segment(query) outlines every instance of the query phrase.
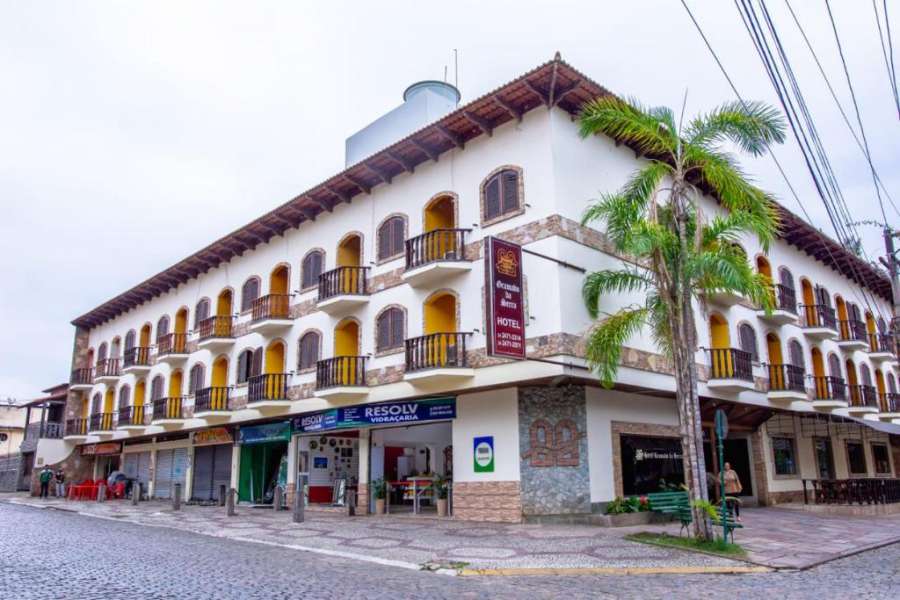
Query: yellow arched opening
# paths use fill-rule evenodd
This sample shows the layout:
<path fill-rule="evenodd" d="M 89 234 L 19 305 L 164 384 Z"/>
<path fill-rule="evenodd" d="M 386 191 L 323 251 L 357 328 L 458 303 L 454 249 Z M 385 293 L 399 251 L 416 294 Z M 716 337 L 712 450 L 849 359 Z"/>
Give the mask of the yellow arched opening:
<path fill-rule="evenodd" d="M 456 331 L 456 319 L 457 309 L 455 296 L 449 293 L 442 293 L 431 297 L 425 302 L 424 309 L 424 332 L 426 335 L 436 333 L 451 333 Z"/>
<path fill-rule="evenodd" d="M 811 352 L 812 358 L 812 365 L 814 380 L 816 388 L 816 393 L 818 398 L 828 398 L 828 381 L 825 376 L 825 370 L 823 357 L 821 351 L 817 348 L 812 348 Z"/>
<path fill-rule="evenodd" d="M 90 405 L 89 398 L 86 394 L 82 394 L 81 409 L 81 414 L 82 418 L 87 417 L 90 413 Z"/>
<path fill-rule="evenodd" d="M 710 325 L 711 347 L 717 349 L 723 349 L 730 348 L 730 335 L 727 320 L 717 313 L 710 316 Z"/>
<path fill-rule="evenodd" d="M 757 268 L 758 273 L 764 278 L 766 283 L 769 288 L 769 295 L 771 296 L 773 304 L 774 304 L 776 300 L 774 291 L 771 265 L 765 256 L 758 256 L 756 260 Z"/>
<path fill-rule="evenodd" d="M 187 329 L 188 319 L 188 309 L 183 307 L 177 311 L 175 318 L 175 322 L 174 333 L 179 334 L 186 333 Z"/>
<path fill-rule="evenodd" d="M 152 327 L 150 323 L 146 323 L 141 327 L 139 339 L 139 343 L 140 347 L 146 348 L 150 346 L 151 335 L 151 331 Z"/>
<path fill-rule="evenodd" d="M 861 399 L 857 385 L 858 385 L 858 380 L 855 366 L 852 360 L 848 359 L 845 364 L 847 373 L 847 383 L 849 387 L 851 403 L 855 405 L 862 405 Z"/>
<path fill-rule="evenodd" d="M 881 407 L 884 412 L 888 412 L 889 410 L 887 404 L 886 387 L 883 373 L 880 369 L 876 369 L 874 372 L 876 388 Z"/>
<path fill-rule="evenodd" d="M 227 396 L 222 388 L 227 388 L 228 364 L 228 360 L 226 356 L 220 356 L 213 362 L 211 378 L 211 384 L 212 388 L 210 396 L 210 410 L 226 410 Z"/>
<path fill-rule="evenodd" d="M 836 310 L 839 321 L 847 321 L 849 318 L 846 303 L 840 295 L 836 295 L 835 300 Z"/>
<path fill-rule="evenodd" d="M 769 333 L 766 337 L 767 352 L 770 365 L 769 369 L 770 383 L 771 388 L 775 390 L 782 390 L 787 389 L 784 370 L 782 366 L 784 364 L 780 339 L 775 333 Z"/>
<path fill-rule="evenodd" d="M 112 388 L 106 390 L 103 402 L 101 428 L 103 430 L 112 430 L 113 428 L 112 422 L 115 403 L 115 392 Z"/>
<path fill-rule="evenodd" d="M 869 338 L 869 342 L 872 350 L 874 351 L 878 348 L 877 341 L 877 329 L 875 320 L 871 312 L 867 311 L 865 315 L 866 326 L 866 330 Z"/>
<path fill-rule="evenodd" d="M 361 240 L 359 235 L 350 235 L 340 242 L 337 249 L 337 266 L 342 267 L 361 266 Z"/>
<path fill-rule="evenodd" d="M 437 229 L 451 229 L 456 227 L 455 220 L 454 200 L 452 196 L 444 195 L 434 199 L 429 203 L 425 209 L 424 218 L 424 232 L 433 231 Z"/>
<path fill-rule="evenodd" d="M 217 298 L 216 311 L 216 316 L 225 317 L 232 315 L 232 298 L 233 298 L 231 289 L 227 288 L 220 292 Z"/>
<path fill-rule="evenodd" d="M 264 374 L 284 373 L 285 355 L 285 347 L 282 341 L 272 341 L 266 349 L 265 354 Z"/>
<path fill-rule="evenodd" d="M 814 306 L 816 304 L 814 291 L 811 283 L 806 279 L 802 279 L 801 284 L 803 303 L 808 307 Z M 816 314 L 813 309 L 807 308 L 805 313 L 806 315 L 805 319 L 808 326 L 816 326 Z"/>
<path fill-rule="evenodd" d="M 146 381 L 142 379 L 135 384 L 135 389 L 133 403 L 135 407 L 143 406 L 145 402 L 146 394 Z"/>
<path fill-rule="evenodd" d="M 335 327 L 334 338 L 334 352 L 335 356 L 355 356 L 359 355 L 359 327 L 357 321 L 348 319 L 341 322 Z"/>
<path fill-rule="evenodd" d="M 183 374 L 181 370 L 176 370 L 170 375 L 168 397 L 173 398 L 181 397 L 182 393 Z"/>
<path fill-rule="evenodd" d="M 270 294 L 284 295 L 288 293 L 289 287 L 289 268 L 285 265 L 280 265 L 273 270 L 270 276 Z"/>

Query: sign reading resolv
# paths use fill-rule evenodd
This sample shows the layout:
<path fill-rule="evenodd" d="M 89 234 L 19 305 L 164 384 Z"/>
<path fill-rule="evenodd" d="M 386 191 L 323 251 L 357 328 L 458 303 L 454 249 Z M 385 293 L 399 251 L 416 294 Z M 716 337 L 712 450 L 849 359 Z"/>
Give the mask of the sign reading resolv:
<path fill-rule="evenodd" d="M 494 445 L 493 436 L 484 436 L 480 437 L 474 437 L 473 443 L 474 472 L 478 473 L 494 471 Z"/>
<path fill-rule="evenodd" d="M 525 359 L 525 318 L 522 267 L 522 251 L 519 245 L 488 236 L 485 240 L 485 286 L 487 317 L 487 351 L 489 355 L 520 359 Z"/>
<path fill-rule="evenodd" d="M 295 417 L 293 421 L 293 430 L 305 433 L 342 429 L 351 429 L 379 425 L 399 424 L 450 419 L 456 418 L 456 409 L 455 398 L 438 398 L 425 400 L 401 402 L 392 402 L 336 408 L 321 412 Z"/>

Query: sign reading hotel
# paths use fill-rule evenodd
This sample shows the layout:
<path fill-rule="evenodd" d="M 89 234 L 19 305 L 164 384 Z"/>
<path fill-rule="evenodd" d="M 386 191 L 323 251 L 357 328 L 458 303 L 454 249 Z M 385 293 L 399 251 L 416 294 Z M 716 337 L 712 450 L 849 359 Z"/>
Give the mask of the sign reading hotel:
<path fill-rule="evenodd" d="M 493 436 L 483 436 L 473 438 L 473 455 L 474 465 L 473 463 L 474 472 L 479 473 L 494 472 L 494 443 Z"/>
<path fill-rule="evenodd" d="M 377 425 L 398 424 L 450 419 L 456 418 L 456 409 L 455 398 L 439 398 L 425 400 L 401 402 L 391 402 L 343 407 L 293 418 L 293 430 L 306 433 L 344 429 L 352 429 Z"/>
<path fill-rule="evenodd" d="M 519 245 L 488 236 L 485 240 L 485 270 L 486 282 L 485 286 L 487 318 L 487 351 L 488 355 L 525 360 L 525 320 L 522 266 L 522 251 Z"/>

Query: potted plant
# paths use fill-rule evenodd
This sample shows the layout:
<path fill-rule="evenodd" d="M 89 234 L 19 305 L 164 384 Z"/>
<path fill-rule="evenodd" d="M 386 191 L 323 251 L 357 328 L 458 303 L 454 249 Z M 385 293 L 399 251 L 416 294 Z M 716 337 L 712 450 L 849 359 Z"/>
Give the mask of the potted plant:
<path fill-rule="evenodd" d="M 436 498 L 437 516 L 442 517 L 447 516 L 448 510 L 449 481 L 447 477 L 439 475 L 434 478 L 433 485 Z"/>
<path fill-rule="evenodd" d="M 382 478 L 378 478 L 371 483 L 372 494 L 375 500 L 375 515 L 383 515 L 385 512 L 385 501 L 387 490 L 387 486 L 386 481 Z"/>

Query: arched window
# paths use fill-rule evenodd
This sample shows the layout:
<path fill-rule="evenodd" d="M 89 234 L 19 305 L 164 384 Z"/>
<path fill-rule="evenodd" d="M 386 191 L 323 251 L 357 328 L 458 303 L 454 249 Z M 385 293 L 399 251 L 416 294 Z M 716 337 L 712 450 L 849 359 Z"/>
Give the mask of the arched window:
<path fill-rule="evenodd" d="M 832 353 L 828 356 L 829 372 L 830 376 L 841 379 L 843 379 L 840 360 L 836 354 Z"/>
<path fill-rule="evenodd" d="M 897 392 L 897 388 L 894 374 L 889 373 L 887 376 L 887 380 L 889 393 L 894 394 Z"/>
<path fill-rule="evenodd" d="M 257 348 L 256 350 L 246 349 L 238 356 L 237 375 L 237 383 L 244 383 L 248 381 L 250 377 L 261 374 L 262 370 L 262 348 Z"/>
<path fill-rule="evenodd" d="M 482 216 L 484 221 L 490 221 L 511 213 L 517 212 L 521 208 L 520 187 L 520 174 L 514 169 L 503 169 L 493 175 L 484 182 L 482 189 L 483 199 Z"/>
<path fill-rule="evenodd" d="M 191 369 L 189 373 L 189 394 L 195 394 L 204 387 L 205 375 L 203 364 L 197 363 Z"/>
<path fill-rule="evenodd" d="M 163 398 L 164 388 L 164 380 L 161 375 L 157 375 L 151 382 L 151 400 L 158 400 Z"/>
<path fill-rule="evenodd" d="M 872 379 L 870 370 L 867 364 L 861 364 L 860 367 L 861 380 L 863 385 L 870 386 L 872 385 Z"/>
<path fill-rule="evenodd" d="M 384 221 L 378 229 L 377 238 L 377 260 L 383 261 L 400 256 L 404 253 L 405 229 L 405 219 L 401 216 L 393 216 Z"/>
<path fill-rule="evenodd" d="M 208 298 L 203 298 L 196 304 L 195 312 L 194 329 L 198 329 L 200 324 L 210 316 L 210 302 Z"/>
<path fill-rule="evenodd" d="M 241 306 L 241 310 L 246 311 L 250 310 L 254 301 L 259 297 L 260 289 L 260 279 L 257 277 L 251 277 L 242 285 Z"/>
<path fill-rule="evenodd" d="M 125 408 L 129 406 L 130 402 L 130 386 L 126 385 L 119 389 L 119 400 L 118 404 L 120 408 Z"/>
<path fill-rule="evenodd" d="M 315 367 L 319 357 L 320 337 L 318 333 L 314 331 L 309 331 L 302 336 L 299 341 L 298 354 L 298 367 L 300 370 L 309 369 Z"/>
<path fill-rule="evenodd" d="M 124 348 L 126 352 L 134 348 L 136 340 L 136 333 L 133 329 L 128 331 L 125 337 L 124 342 Z"/>
<path fill-rule="evenodd" d="M 789 354 L 791 365 L 805 369 L 805 363 L 803 349 L 800 343 L 796 340 L 791 340 L 789 344 Z"/>
<path fill-rule="evenodd" d="M 885 319 L 883 317 L 879 316 L 877 320 L 877 331 L 881 334 L 887 334 L 887 327 Z"/>
<path fill-rule="evenodd" d="M 166 314 L 159 319 L 157 326 L 157 335 L 156 337 L 157 341 L 166 336 L 169 332 L 169 318 Z"/>
<path fill-rule="evenodd" d="M 97 359 L 98 363 L 102 362 L 107 358 L 108 348 L 107 343 L 103 341 L 100 345 L 98 349 Z"/>
<path fill-rule="evenodd" d="M 741 350 L 750 354 L 753 361 L 758 361 L 759 357 L 757 344 L 756 333 L 753 327 L 746 323 L 742 323 L 738 328 L 740 347 Z"/>
<path fill-rule="evenodd" d="M 308 289 L 317 286 L 319 277 L 323 271 L 324 261 L 324 252 L 317 250 L 309 252 L 304 258 L 301 267 L 301 289 Z"/>
<path fill-rule="evenodd" d="M 404 313 L 400 308 L 394 307 L 390 307 L 380 313 L 376 320 L 376 351 L 383 351 L 402 347 L 404 342 L 404 325 L 405 317 Z"/>

